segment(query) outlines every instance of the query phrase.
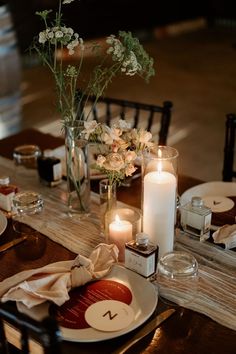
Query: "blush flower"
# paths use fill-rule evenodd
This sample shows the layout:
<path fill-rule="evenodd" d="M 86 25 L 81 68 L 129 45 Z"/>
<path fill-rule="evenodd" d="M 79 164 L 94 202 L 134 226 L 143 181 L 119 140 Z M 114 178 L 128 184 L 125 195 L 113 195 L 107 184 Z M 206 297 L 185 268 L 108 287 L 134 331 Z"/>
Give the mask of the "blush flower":
<path fill-rule="evenodd" d="M 106 156 L 106 161 L 104 163 L 104 167 L 108 170 L 116 171 L 120 171 L 123 167 L 124 169 L 124 161 L 121 155 L 117 153 L 111 153 Z"/>

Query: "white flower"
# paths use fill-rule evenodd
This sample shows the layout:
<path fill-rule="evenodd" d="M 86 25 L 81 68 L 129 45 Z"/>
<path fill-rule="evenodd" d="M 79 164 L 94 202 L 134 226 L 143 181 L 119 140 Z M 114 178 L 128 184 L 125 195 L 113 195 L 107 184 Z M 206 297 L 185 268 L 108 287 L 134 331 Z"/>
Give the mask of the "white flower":
<path fill-rule="evenodd" d="M 111 54 L 112 56 L 113 61 L 117 61 L 119 62 L 123 60 L 124 56 L 125 49 L 123 45 L 119 39 L 118 39 L 114 37 L 116 36 L 112 35 L 108 37 L 107 38 L 106 43 L 112 45 L 108 48 L 107 53 L 107 54 Z"/>
<path fill-rule="evenodd" d="M 63 36 L 63 32 L 59 30 L 60 31 L 56 31 L 55 34 L 55 38 L 62 38 Z"/>
<path fill-rule="evenodd" d="M 137 168 L 132 164 L 128 164 L 125 169 L 125 173 L 126 177 L 131 176 L 132 176 L 132 175 L 136 170 Z"/>
<path fill-rule="evenodd" d="M 129 123 L 123 119 L 120 119 L 118 123 L 117 127 L 123 131 L 127 131 L 131 129 L 131 123 Z"/>
<path fill-rule="evenodd" d="M 124 161 L 122 157 L 119 153 L 111 153 L 106 156 L 106 160 L 102 166 L 108 170 L 116 171 L 120 171 L 125 165 L 124 166 Z"/>
<path fill-rule="evenodd" d="M 76 39 L 72 41 L 67 45 L 67 49 L 69 50 L 69 55 L 73 55 L 75 51 L 74 50 L 75 47 L 78 46 L 79 42 L 78 39 Z"/>
<path fill-rule="evenodd" d="M 93 120 L 89 121 L 85 121 L 84 124 L 85 130 L 84 128 L 83 132 L 85 135 L 85 139 L 89 139 L 90 134 L 94 133 L 97 128 L 99 125 L 96 120 Z"/>
<path fill-rule="evenodd" d="M 129 150 L 125 152 L 125 162 L 129 163 L 135 160 L 137 156 L 135 152 L 133 151 L 131 151 Z"/>
<path fill-rule="evenodd" d="M 99 167 L 102 168 L 106 160 L 106 159 L 103 155 L 99 155 L 97 158 L 97 161 L 96 162 Z"/>
<path fill-rule="evenodd" d="M 39 43 L 40 43 L 44 44 L 47 40 L 46 32 L 44 31 L 43 31 L 39 33 Z"/>
<path fill-rule="evenodd" d="M 101 141 L 102 141 L 106 144 L 111 145 L 117 142 L 122 142 L 122 140 L 120 137 L 122 133 L 122 131 L 121 129 L 116 127 L 117 126 L 110 127 L 103 125 L 102 128 L 103 131 L 101 135 Z"/>
<path fill-rule="evenodd" d="M 129 56 L 123 61 L 121 71 L 126 73 L 126 75 L 132 76 L 136 74 L 137 72 L 142 70 L 142 68 L 140 64 L 139 64 L 136 56 L 134 52 L 132 51 L 130 51 Z"/>
<path fill-rule="evenodd" d="M 69 4 L 75 0 L 63 0 L 63 2 L 61 3 L 65 4 Z"/>
<path fill-rule="evenodd" d="M 140 143 L 144 143 L 145 144 L 149 142 L 152 138 L 152 136 L 151 132 L 149 132 L 145 130 L 140 130 L 139 135 L 139 139 Z"/>

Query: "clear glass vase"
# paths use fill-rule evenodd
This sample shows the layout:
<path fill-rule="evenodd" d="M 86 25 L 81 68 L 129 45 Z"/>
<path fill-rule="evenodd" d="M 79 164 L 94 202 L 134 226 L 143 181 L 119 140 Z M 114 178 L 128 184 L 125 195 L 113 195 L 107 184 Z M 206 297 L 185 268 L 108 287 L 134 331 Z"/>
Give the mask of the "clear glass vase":
<path fill-rule="evenodd" d="M 68 212 L 69 216 L 77 216 L 81 217 L 88 216 L 90 212 L 90 177 L 88 155 L 88 145 L 87 140 L 83 137 L 83 133 L 84 125 L 82 121 L 77 121 L 72 125 L 65 125 L 65 136 L 66 158 L 67 181 L 68 193 Z"/>
<path fill-rule="evenodd" d="M 110 184 L 109 179 L 106 178 L 99 181 L 99 187 L 100 203 L 101 233 L 104 234 L 105 232 L 105 216 L 107 212 L 114 208 L 116 208 L 117 199 L 116 198 L 116 183 Z"/>

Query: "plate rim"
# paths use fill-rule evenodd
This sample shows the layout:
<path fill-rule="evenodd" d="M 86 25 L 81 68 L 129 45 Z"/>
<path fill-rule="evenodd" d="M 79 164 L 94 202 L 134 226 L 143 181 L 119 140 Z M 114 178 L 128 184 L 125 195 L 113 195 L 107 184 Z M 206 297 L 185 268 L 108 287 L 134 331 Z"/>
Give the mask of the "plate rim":
<path fill-rule="evenodd" d="M 6 229 L 7 225 L 7 219 L 5 215 L 0 211 L 0 236 L 3 234 Z"/>
<path fill-rule="evenodd" d="M 229 185 L 230 186 L 233 188 L 235 184 L 235 192 L 231 192 L 235 194 L 228 195 L 228 193 L 221 193 L 223 192 L 218 193 L 216 188 L 216 192 L 213 193 L 215 194 L 208 194 L 208 196 L 212 195 L 217 196 L 232 196 L 236 195 L 236 184 L 235 182 L 215 181 L 209 181 L 211 182 L 206 182 L 199 184 L 196 185 L 184 191 L 180 197 L 180 201 L 181 205 L 182 206 L 190 201 L 190 199 L 186 197 L 193 191 L 197 189 L 199 189 L 200 192 L 198 193 L 201 193 L 201 189 L 204 189 L 208 187 L 220 186 L 225 187 L 230 189 Z M 207 196 L 207 194 L 199 194 L 199 196 Z"/>
<path fill-rule="evenodd" d="M 86 329 L 70 329 L 59 326 L 63 340 L 72 342 L 89 343 L 93 343 L 113 339 L 119 337 L 128 333 L 134 330 L 140 326 L 152 315 L 155 310 L 158 303 L 158 294 L 157 290 L 153 284 L 143 277 L 137 273 L 119 264 L 115 264 L 109 274 L 101 279 L 107 279 L 111 278 L 112 280 L 112 275 L 114 271 L 114 268 L 118 268 L 118 270 L 127 274 L 132 274 L 132 278 L 142 279 L 142 280 L 147 282 L 146 286 L 150 286 L 150 290 L 153 294 L 154 301 L 148 314 L 148 315 L 142 318 L 137 321 L 137 319 L 131 323 L 128 327 L 123 329 L 119 331 L 109 332 L 105 332 L 99 331 L 90 327 Z M 74 336 L 79 331 L 83 332 L 88 331 L 93 332 L 93 336 L 91 336 L 91 339 L 80 338 L 68 337 L 68 332 L 73 332 Z M 130 287 L 128 287 L 131 291 Z M 134 295 L 132 291 L 133 297 Z M 132 305 L 133 299 L 131 303 Z M 121 278 L 122 283 L 123 282 Z"/>

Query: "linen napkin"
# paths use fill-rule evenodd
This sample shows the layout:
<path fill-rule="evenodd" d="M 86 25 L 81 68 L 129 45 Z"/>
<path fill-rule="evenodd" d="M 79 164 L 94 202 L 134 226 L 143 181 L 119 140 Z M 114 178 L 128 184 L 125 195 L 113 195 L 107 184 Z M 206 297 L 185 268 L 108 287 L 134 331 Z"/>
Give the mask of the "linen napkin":
<path fill-rule="evenodd" d="M 51 301 L 60 306 L 69 299 L 69 293 L 70 289 L 83 285 L 90 281 L 104 277 L 110 270 L 112 266 L 118 259 L 118 250 L 117 246 L 113 244 L 109 245 L 101 243 L 94 249 L 88 258 L 81 255 L 78 255 L 73 261 L 63 261 L 50 264 L 43 267 L 31 270 L 23 271 L 13 276 L 6 279 L 0 283 L 0 297 L 2 302 L 11 301 L 16 301 L 18 309 L 20 309 L 24 307 L 31 308 L 46 301 Z"/>
<path fill-rule="evenodd" d="M 225 249 L 230 249 L 236 247 L 236 224 L 232 225 L 230 225 L 226 224 L 213 233 L 212 236 L 215 244 L 216 243 L 220 243 L 225 245 Z"/>

